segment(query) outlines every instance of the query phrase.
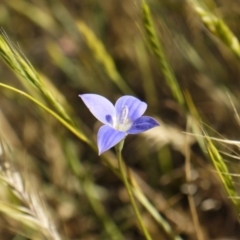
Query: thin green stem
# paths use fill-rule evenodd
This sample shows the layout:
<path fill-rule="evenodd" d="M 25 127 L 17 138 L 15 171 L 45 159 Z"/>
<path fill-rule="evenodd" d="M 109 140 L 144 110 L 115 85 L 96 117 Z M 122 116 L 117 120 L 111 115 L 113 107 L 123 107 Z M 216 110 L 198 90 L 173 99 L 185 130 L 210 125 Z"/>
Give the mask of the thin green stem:
<path fill-rule="evenodd" d="M 123 147 L 124 141 L 123 139 L 116 147 L 117 156 L 120 173 L 122 177 L 123 181 L 128 193 L 130 200 L 132 206 L 136 216 L 139 224 L 142 230 L 144 235 L 147 240 L 152 240 L 152 239 L 146 228 L 147 227 L 145 227 L 138 209 L 136 203 L 134 199 L 133 193 L 130 185 L 128 182 L 128 181 L 124 167 L 124 164 L 123 164 L 121 152 Z"/>

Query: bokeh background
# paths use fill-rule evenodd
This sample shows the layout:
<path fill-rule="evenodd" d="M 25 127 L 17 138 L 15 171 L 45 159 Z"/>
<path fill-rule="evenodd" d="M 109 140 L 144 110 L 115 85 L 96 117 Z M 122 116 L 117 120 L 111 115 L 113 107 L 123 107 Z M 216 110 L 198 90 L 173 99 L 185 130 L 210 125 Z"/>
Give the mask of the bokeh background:
<path fill-rule="evenodd" d="M 59 103 L 79 128 L 89 142 L 73 134 L 55 118 L 22 95 L 0 86 L 1 159 L 0 212 L 0 239 L 24 240 L 29 239 L 82 239 L 86 240 L 103 239 L 144 239 L 138 226 L 125 189 L 118 175 L 114 148 L 101 158 L 96 152 L 96 135 L 100 124 L 91 114 L 77 95 L 83 93 L 96 93 L 104 96 L 114 102 L 122 95 L 133 95 L 148 103 L 147 115 L 155 117 L 162 125 L 138 136 L 128 136 L 123 151 L 123 157 L 143 195 L 150 202 L 144 204 L 138 201 L 143 219 L 153 239 L 216 240 L 240 240 L 240 228 L 238 218 L 238 175 L 239 171 L 238 144 L 232 145 L 214 142 L 216 148 L 224 157 L 226 169 L 222 172 L 234 186 L 234 196 L 236 201 L 232 202 L 228 184 L 221 179 L 207 152 L 202 130 L 219 139 L 239 140 L 239 122 L 237 116 L 240 92 L 240 70 L 239 66 L 240 50 L 238 39 L 240 35 L 240 2 L 233 0 L 154 0 L 143 2 L 139 0 L 104 1 L 90 0 L 0 0 L 1 41 L 7 44 L 0 43 L 0 70 L 1 82 L 28 93 L 56 112 L 55 105 Z M 30 63 L 44 83 L 44 90 L 39 91 L 38 85 L 29 81 L 29 77 L 17 71 L 12 57 L 11 64 L 6 60 L 9 55 Z M 54 101 L 46 101 L 46 92 L 52 94 Z M 32 71 L 28 63 L 25 71 Z"/>

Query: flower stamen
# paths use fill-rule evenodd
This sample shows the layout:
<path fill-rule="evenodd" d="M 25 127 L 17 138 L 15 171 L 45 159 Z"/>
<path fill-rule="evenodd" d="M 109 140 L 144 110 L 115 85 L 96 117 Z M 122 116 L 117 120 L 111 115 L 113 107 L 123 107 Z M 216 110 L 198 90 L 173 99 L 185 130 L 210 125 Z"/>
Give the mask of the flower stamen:
<path fill-rule="evenodd" d="M 119 123 L 122 124 L 123 124 L 127 123 L 128 119 L 128 107 L 126 106 L 124 106 L 121 111 L 119 119 Z"/>
<path fill-rule="evenodd" d="M 119 116 L 118 117 L 117 123 L 116 125 L 116 129 L 120 131 L 124 131 L 124 132 L 128 130 L 132 124 L 129 120 L 128 118 L 129 110 L 127 106 L 123 106 Z"/>

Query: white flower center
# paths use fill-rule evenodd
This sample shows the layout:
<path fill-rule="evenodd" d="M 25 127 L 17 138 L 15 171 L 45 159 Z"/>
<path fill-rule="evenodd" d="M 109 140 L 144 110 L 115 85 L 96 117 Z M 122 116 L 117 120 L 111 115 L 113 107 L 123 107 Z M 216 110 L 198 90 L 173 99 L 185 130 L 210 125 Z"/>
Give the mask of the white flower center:
<path fill-rule="evenodd" d="M 120 131 L 126 132 L 126 131 L 131 127 L 132 123 L 128 118 L 128 113 L 129 111 L 127 106 L 123 106 L 123 107 L 121 111 L 119 116 L 118 116 L 115 128 Z"/>

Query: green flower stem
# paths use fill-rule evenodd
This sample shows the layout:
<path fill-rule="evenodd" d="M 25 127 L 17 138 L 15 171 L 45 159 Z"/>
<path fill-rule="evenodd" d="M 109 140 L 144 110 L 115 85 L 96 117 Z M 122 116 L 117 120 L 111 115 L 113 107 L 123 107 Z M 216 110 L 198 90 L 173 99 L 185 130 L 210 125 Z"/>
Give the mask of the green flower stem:
<path fill-rule="evenodd" d="M 139 224 L 142 230 L 144 235 L 147 240 L 152 240 L 143 222 L 140 214 L 135 201 L 134 198 L 132 190 L 127 178 L 122 159 L 122 155 L 121 154 L 124 143 L 124 140 L 122 140 L 116 147 L 117 156 L 120 173 L 122 177 L 123 181 L 128 193 L 130 200 L 132 206 L 136 216 Z"/>

